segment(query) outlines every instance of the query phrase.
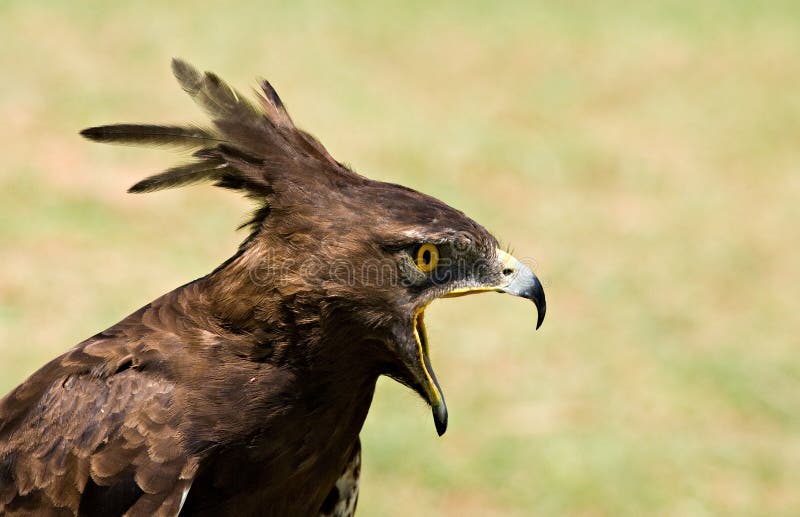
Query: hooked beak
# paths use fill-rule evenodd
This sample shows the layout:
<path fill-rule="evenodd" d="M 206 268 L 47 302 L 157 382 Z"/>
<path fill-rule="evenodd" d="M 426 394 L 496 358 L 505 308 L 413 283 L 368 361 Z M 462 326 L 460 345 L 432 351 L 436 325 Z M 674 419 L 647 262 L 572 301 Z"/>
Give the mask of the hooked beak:
<path fill-rule="evenodd" d="M 495 284 L 453 289 L 441 297 L 454 297 L 483 292 L 503 292 L 531 300 L 537 306 L 537 329 L 542 325 L 546 312 L 546 300 L 542 285 L 531 269 L 514 257 L 498 248 L 496 252 L 497 259 L 502 267 L 502 280 Z M 424 311 L 426 307 L 422 306 L 413 316 L 413 332 L 416 343 L 416 350 L 418 354 L 418 362 L 412 369 L 416 371 L 426 399 L 431 406 L 433 418 L 438 435 L 443 435 L 447 428 L 448 420 L 448 412 L 443 393 L 430 363 L 427 337 L 424 322 Z"/>
<path fill-rule="evenodd" d="M 510 254 L 498 249 L 497 254 L 503 265 L 503 275 L 506 280 L 495 290 L 528 299 L 534 302 L 537 308 L 537 321 L 536 330 L 540 327 L 544 319 L 546 312 L 546 299 L 542 285 L 531 269 Z"/>
<path fill-rule="evenodd" d="M 501 292 L 532 300 L 537 308 L 537 330 L 543 322 L 546 312 L 546 300 L 542 284 L 530 268 L 508 253 L 498 248 L 495 253 L 502 268 L 502 279 L 498 284 L 471 286 L 454 289 L 447 293 L 442 297 L 455 297 L 484 292 Z"/>

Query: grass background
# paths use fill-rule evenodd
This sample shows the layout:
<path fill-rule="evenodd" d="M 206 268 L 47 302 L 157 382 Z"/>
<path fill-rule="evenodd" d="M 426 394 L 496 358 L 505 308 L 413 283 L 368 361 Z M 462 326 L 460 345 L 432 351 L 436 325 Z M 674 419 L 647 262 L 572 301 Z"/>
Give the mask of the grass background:
<path fill-rule="evenodd" d="M 48 359 L 178 285 L 202 275 L 232 254 L 243 235 L 232 231 L 250 207 L 231 193 L 200 187 L 133 197 L 124 189 L 175 160 L 162 152 L 97 146 L 80 140 L 77 130 L 100 123 L 200 120 L 201 114 L 170 78 L 169 57 L 179 55 L 245 88 L 258 74 L 271 78 L 298 123 L 316 133 L 334 155 L 373 178 L 403 183 L 441 198 L 482 222 L 522 257 L 534 257 L 549 300 L 548 320 L 534 333 L 534 308 L 512 297 L 482 296 L 438 302 L 427 313 L 434 360 L 450 404 L 451 428 L 437 439 L 429 413 L 411 393 L 390 381 L 382 382 L 365 428 L 361 515 L 797 515 L 800 511 L 800 360 L 798 352 L 800 264 L 800 3 L 792 1 L 536 2 L 344 2 L 338 6 L 313 2 L 30 2 L 0 1 L 0 146 L 0 393 L 8 391 Z"/>

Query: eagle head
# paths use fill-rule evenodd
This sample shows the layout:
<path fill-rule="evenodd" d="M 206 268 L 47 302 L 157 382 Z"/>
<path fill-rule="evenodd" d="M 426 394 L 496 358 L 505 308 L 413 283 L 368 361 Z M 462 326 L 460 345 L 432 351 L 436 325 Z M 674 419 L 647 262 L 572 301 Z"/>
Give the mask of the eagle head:
<path fill-rule="evenodd" d="M 537 306 L 537 329 L 545 318 L 546 304 L 542 285 L 529 267 L 499 247 L 497 239 L 473 219 L 437 199 L 403 186 L 368 179 L 332 158 L 316 139 L 296 127 L 273 87 L 263 80 L 254 104 L 211 72 L 202 73 L 183 61 L 173 59 L 173 72 L 181 86 L 211 116 L 209 127 L 124 124 L 88 128 L 81 133 L 91 140 L 113 143 L 185 147 L 193 150 L 192 161 L 147 178 L 129 189 L 133 192 L 147 192 L 205 181 L 242 192 L 259 204 L 254 216 L 247 224 L 251 231 L 236 256 L 218 268 L 245 279 L 249 287 L 227 293 L 231 300 L 256 293 L 254 300 L 269 300 L 270 310 L 259 310 L 260 304 L 247 297 L 248 309 L 238 314 L 251 328 L 276 324 L 276 313 L 293 312 L 293 331 L 298 342 L 313 340 L 317 347 L 348 348 L 348 355 L 369 364 L 379 374 L 391 376 L 416 391 L 431 407 L 437 432 L 443 435 L 449 418 L 444 396 L 432 367 L 424 321 L 425 309 L 436 299 L 485 292 L 502 292 L 529 299 Z"/>

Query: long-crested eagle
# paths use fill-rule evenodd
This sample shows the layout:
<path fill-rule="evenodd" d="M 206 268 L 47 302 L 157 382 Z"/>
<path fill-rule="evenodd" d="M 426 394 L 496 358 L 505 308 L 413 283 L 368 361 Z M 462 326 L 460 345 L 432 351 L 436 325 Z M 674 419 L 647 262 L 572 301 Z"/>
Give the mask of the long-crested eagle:
<path fill-rule="evenodd" d="M 431 367 L 423 317 L 425 308 L 437 298 L 487 291 L 505 292 L 533 300 L 538 310 L 537 328 L 546 313 L 542 284 L 528 267 L 498 247 L 497 240 L 477 222 L 439 200 L 402 186 L 367 179 L 331 157 L 316 139 L 296 127 L 274 89 L 263 80 L 254 104 L 211 72 L 202 73 L 180 59 L 171 64 L 179 84 L 212 118 L 208 127 L 119 124 L 85 129 L 81 135 L 98 142 L 179 147 L 194 151 L 191 161 L 140 181 L 129 191 L 146 192 L 204 182 L 239 191 L 259 204 L 247 226 L 251 232 L 233 256 L 208 275 L 169 292 L 46 364 L 0 401 L 0 515 L 274 515 L 278 516 L 351 515 L 355 511 L 361 457 L 359 437 L 379 376 L 388 375 L 414 390 L 431 406 L 437 433 L 445 433 L 448 415 L 442 390 Z"/>

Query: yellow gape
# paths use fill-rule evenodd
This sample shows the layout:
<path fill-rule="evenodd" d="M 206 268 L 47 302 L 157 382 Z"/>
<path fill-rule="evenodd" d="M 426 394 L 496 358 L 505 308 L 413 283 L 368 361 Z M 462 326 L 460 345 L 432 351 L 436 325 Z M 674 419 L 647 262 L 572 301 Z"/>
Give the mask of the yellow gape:
<path fill-rule="evenodd" d="M 415 260 L 415 264 L 420 271 L 427 273 L 435 269 L 439 260 L 439 253 L 438 248 L 433 244 L 427 243 L 420 246 L 416 254 Z"/>

